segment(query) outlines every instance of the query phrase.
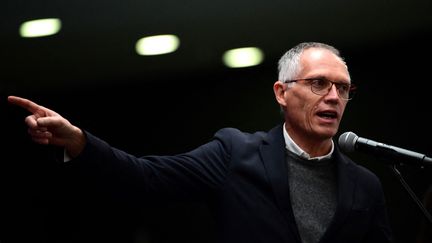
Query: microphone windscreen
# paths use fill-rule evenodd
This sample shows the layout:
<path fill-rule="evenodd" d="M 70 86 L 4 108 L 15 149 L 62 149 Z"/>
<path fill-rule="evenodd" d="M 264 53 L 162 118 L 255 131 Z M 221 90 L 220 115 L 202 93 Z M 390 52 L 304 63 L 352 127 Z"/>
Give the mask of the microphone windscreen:
<path fill-rule="evenodd" d="M 346 132 L 341 135 L 340 136 L 338 140 L 339 147 L 345 152 L 353 152 L 355 149 L 355 144 L 358 138 L 358 137 L 355 133 L 351 132 Z"/>

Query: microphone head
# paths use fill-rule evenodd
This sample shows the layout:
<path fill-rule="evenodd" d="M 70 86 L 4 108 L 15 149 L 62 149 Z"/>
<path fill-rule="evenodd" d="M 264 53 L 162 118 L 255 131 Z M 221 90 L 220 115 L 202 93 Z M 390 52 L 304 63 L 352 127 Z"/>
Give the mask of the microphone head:
<path fill-rule="evenodd" d="M 357 141 L 358 137 L 355 133 L 351 132 L 346 132 L 341 135 L 340 136 L 338 140 L 339 147 L 345 152 L 353 152 L 355 149 L 355 145 Z"/>

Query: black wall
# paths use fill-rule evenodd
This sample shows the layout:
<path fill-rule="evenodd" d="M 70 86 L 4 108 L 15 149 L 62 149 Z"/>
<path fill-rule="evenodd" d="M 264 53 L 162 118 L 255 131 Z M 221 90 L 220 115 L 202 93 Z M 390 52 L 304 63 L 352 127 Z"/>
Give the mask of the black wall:
<path fill-rule="evenodd" d="M 218 69 L 181 72 L 170 72 L 108 80 L 80 80 L 80 85 L 59 87 L 43 87 L 21 88 L 10 85 L 2 88 L 0 117 L 3 134 L 1 167 L 2 223 L 2 242 L 17 242 L 30 239 L 35 242 L 212 242 L 213 236 L 211 216 L 204 205 L 168 202 L 164 205 L 151 203 L 126 182 L 73 176 L 63 169 L 53 158 L 54 148 L 34 144 L 29 140 L 24 123 L 26 112 L 16 107 L 9 106 L 6 102 L 7 95 L 23 96 L 58 112 L 75 124 L 107 141 L 112 145 L 136 155 L 155 154 L 173 154 L 189 150 L 209 140 L 219 128 L 230 126 L 239 128 L 245 131 L 268 130 L 283 120 L 273 96 L 272 85 L 277 78 L 276 69 L 277 57 L 270 57 L 262 66 L 235 70 Z M 432 134 L 430 114 L 431 110 L 430 69 L 432 49 L 426 45 L 432 40 L 431 36 L 416 36 L 389 43 L 371 46 L 341 46 L 341 50 L 350 68 L 353 80 L 360 86 L 359 93 L 348 105 L 339 133 L 352 130 L 360 136 L 423 153 L 432 156 L 430 138 Z M 373 171 L 382 181 L 388 205 L 390 218 L 397 242 L 414 242 L 424 219 L 421 212 L 392 174 L 385 163 L 368 155 L 355 153 L 350 155 L 359 163 Z M 409 184 L 420 199 L 424 197 L 428 187 L 432 186 L 431 169 L 412 166 L 401 166 L 400 170 Z"/>

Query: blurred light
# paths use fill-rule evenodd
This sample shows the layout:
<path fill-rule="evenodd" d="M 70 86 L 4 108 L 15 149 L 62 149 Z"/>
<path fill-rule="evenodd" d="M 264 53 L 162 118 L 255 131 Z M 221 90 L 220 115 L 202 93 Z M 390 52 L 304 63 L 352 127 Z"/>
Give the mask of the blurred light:
<path fill-rule="evenodd" d="M 235 68 L 253 66 L 257 65 L 261 63 L 262 63 L 264 57 L 263 53 L 259 48 L 253 47 L 244 47 L 246 48 L 241 48 L 233 49 L 226 51 L 223 55 L 223 61 L 225 65 L 231 68 Z"/>
<path fill-rule="evenodd" d="M 178 37 L 174 35 L 157 35 L 155 36 L 151 36 L 142 38 L 137 41 L 136 46 L 136 50 L 138 54 L 143 55 L 157 55 L 169 53 L 174 52 L 178 47 L 180 42 Z"/>
<path fill-rule="evenodd" d="M 61 28 L 61 22 L 59 19 L 53 18 L 49 18 L 47 19 L 42 19 L 29 21 L 22 23 L 19 30 L 21 38 L 22 37 L 28 37 L 26 38 L 35 37 L 39 37 L 52 35 L 58 33 Z"/>

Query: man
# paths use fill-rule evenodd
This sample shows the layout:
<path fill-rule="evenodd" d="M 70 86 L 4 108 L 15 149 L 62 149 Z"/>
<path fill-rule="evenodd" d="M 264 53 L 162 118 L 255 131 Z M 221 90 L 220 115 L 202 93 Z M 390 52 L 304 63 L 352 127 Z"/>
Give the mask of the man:
<path fill-rule="evenodd" d="M 115 168 L 109 171 L 125 174 L 143 184 L 147 194 L 178 197 L 185 195 L 212 199 L 210 205 L 215 214 L 219 242 L 315 242 L 391 242 L 391 237 L 380 180 L 371 172 L 355 163 L 341 153 L 331 138 L 336 134 L 346 106 L 355 88 L 352 84 L 347 66 L 335 48 L 322 43 L 301 43 L 287 52 L 279 61 L 279 79 L 273 86 L 276 99 L 284 114 L 285 121 L 268 132 L 245 133 L 233 128 L 225 128 L 217 132 L 211 141 L 187 153 L 171 156 L 149 156 L 138 158 L 110 146 L 105 142 L 75 126 L 55 112 L 23 98 L 9 96 L 9 102 L 22 107 L 33 113 L 25 119 L 32 139 L 39 144 L 51 144 L 63 147 L 70 163 L 86 167 Z"/>

